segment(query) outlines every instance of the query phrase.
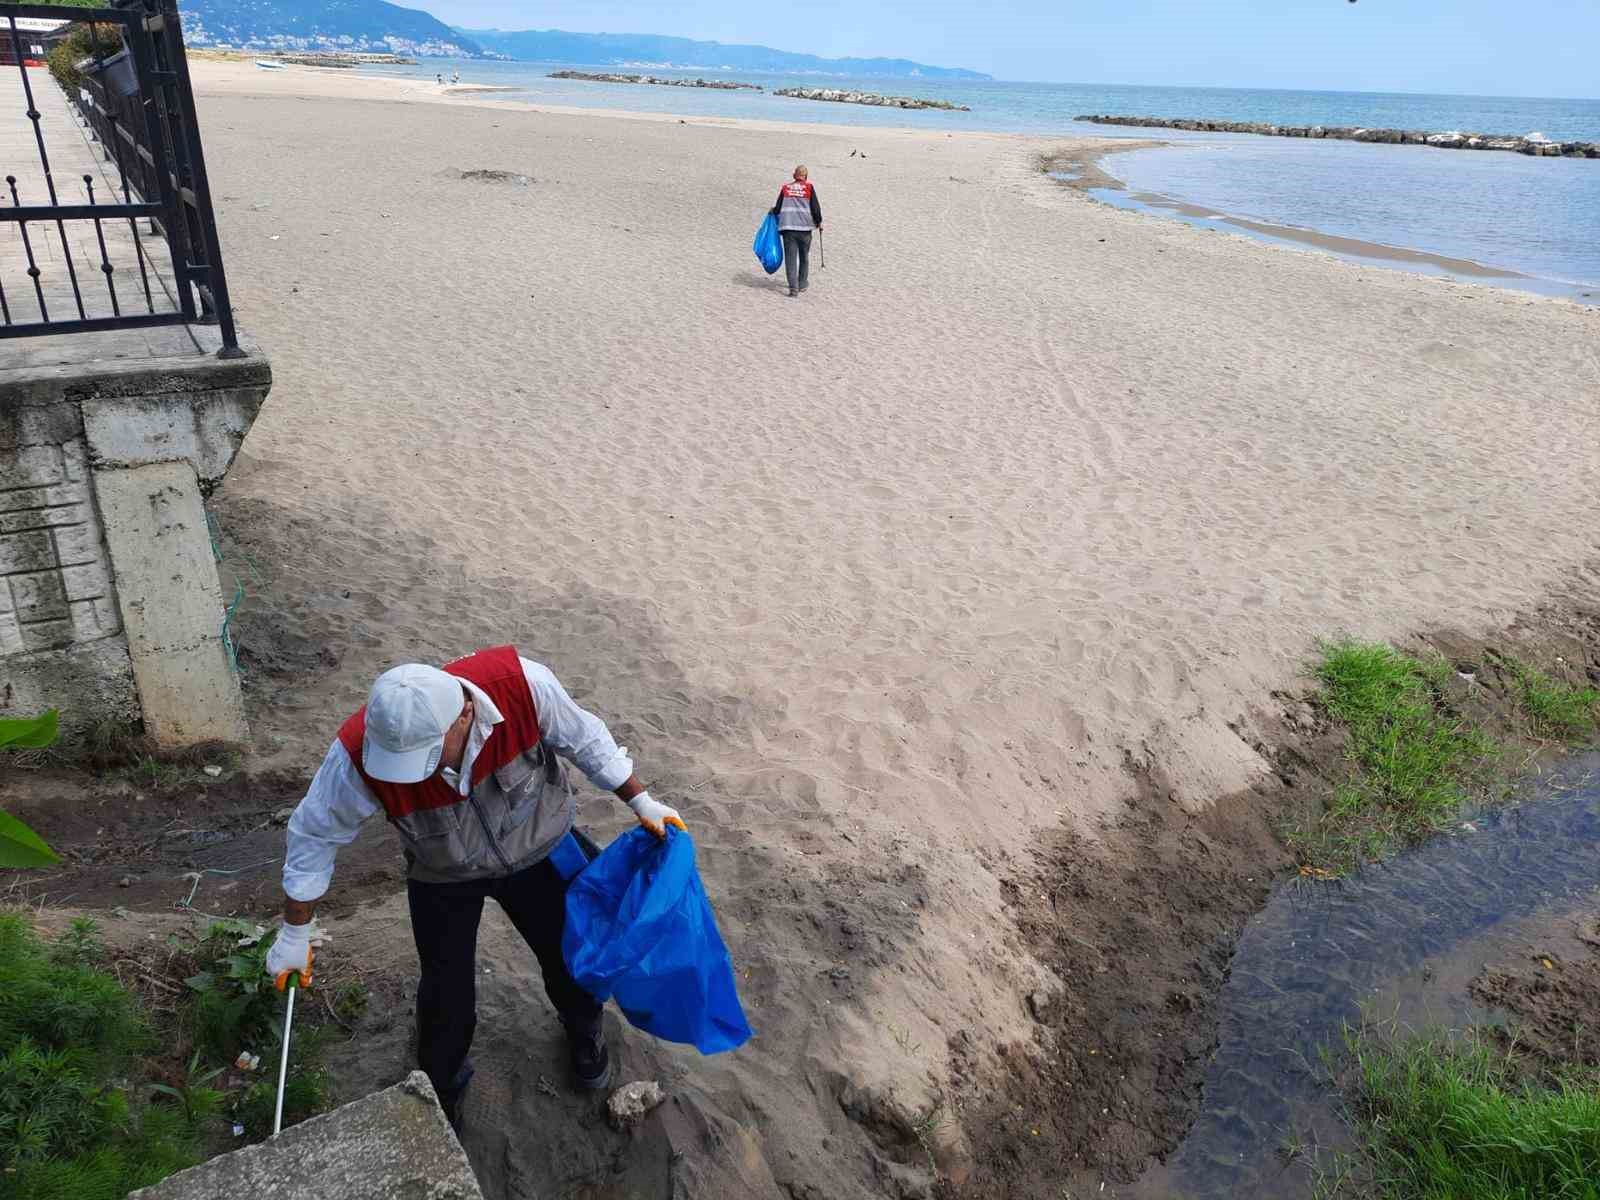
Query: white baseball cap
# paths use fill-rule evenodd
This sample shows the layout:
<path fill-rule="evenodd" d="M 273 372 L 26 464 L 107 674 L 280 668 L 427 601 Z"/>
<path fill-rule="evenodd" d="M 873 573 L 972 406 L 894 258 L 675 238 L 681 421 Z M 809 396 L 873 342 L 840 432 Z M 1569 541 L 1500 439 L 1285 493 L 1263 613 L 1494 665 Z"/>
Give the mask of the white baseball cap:
<path fill-rule="evenodd" d="M 438 768 L 447 729 L 459 718 L 467 702 L 461 681 L 437 668 L 421 664 L 404 664 L 382 674 L 373 685 L 366 709 L 363 765 L 367 773 L 377 780 L 398 783 L 418 783 L 430 777 Z"/>

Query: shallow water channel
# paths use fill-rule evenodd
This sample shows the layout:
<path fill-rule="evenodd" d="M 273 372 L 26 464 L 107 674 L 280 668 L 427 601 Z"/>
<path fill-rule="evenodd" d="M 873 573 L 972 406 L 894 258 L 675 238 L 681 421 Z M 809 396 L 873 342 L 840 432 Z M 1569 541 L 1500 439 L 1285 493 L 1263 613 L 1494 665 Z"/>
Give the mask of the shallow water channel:
<path fill-rule="evenodd" d="M 1230 976 L 1220 998 L 1219 1047 L 1207 1073 L 1201 1115 L 1178 1152 L 1136 1184 L 1104 1192 L 1108 1196 L 1202 1200 L 1225 1197 L 1285 1200 L 1310 1195 L 1309 1171 L 1282 1152 L 1289 1134 L 1327 1148 L 1345 1144 L 1335 1096 L 1319 1060 L 1322 1047 L 1340 1045 L 1342 1023 L 1357 1021 L 1364 1003 L 1375 1016 L 1416 1028 L 1493 1020 L 1495 1015 L 1471 1002 L 1467 987 L 1483 966 L 1526 956 L 1530 937 L 1540 937 L 1557 919 L 1594 901 L 1600 886 L 1600 753 L 1566 761 L 1526 788 L 1525 802 L 1473 818 L 1462 828 L 1347 881 L 1282 883 L 1241 935 Z"/>

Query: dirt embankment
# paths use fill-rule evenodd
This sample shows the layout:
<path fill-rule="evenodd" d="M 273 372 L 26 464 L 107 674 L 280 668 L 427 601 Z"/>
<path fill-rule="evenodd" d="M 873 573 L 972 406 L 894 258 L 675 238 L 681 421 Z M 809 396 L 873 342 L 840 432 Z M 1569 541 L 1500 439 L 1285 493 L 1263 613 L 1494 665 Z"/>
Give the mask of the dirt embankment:
<path fill-rule="evenodd" d="M 1103 1181 L 1128 1182 L 1179 1145 L 1198 1113 L 1205 1067 L 1216 1045 L 1215 1001 L 1240 928 L 1264 901 L 1272 882 L 1295 864 L 1277 834 L 1286 824 L 1319 813 L 1345 771 L 1343 738 L 1316 707 L 1310 681 L 1303 692 L 1274 695 L 1273 706 L 1238 726 L 1267 731 L 1255 748 L 1273 765 L 1274 775 L 1255 790 L 1223 799 L 1198 816 L 1174 803 L 1157 763 L 1127 760 L 1134 796 L 1096 842 L 1066 834 L 1040 847 L 1034 863 L 1012 875 L 1006 890 L 1018 928 L 1060 981 L 1056 989 L 1025 998 L 1036 1023 L 1031 1041 L 1005 1047 L 1000 1071 L 976 1068 L 970 1046 L 954 1037 L 949 1045 L 955 1104 L 974 1150 L 971 1175 L 950 1194 L 969 1200 L 1002 1195 L 1019 1200 L 1057 1200 L 1064 1194 L 1094 1195 Z M 1600 684 L 1600 607 L 1591 590 L 1578 586 L 1487 639 L 1440 631 L 1417 637 L 1406 648 L 1442 654 L 1462 671 L 1451 699 L 1461 713 L 1514 749 L 1504 768 L 1519 773 L 1563 749 L 1532 737 L 1515 701 L 1511 660 L 1533 663 L 1572 684 Z M 1532 949 L 1528 964 L 1485 974 L 1474 994 L 1518 1017 L 1536 1051 L 1571 1055 L 1573 1020 L 1593 1029 L 1600 961 L 1557 962 Z"/>
<path fill-rule="evenodd" d="M 1522 960 L 1488 967 L 1472 982 L 1471 993 L 1476 1000 L 1507 1015 L 1510 1020 L 1496 1031 L 1503 1043 L 1545 1071 L 1568 1065 L 1600 1066 L 1600 917 L 1591 912 L 1575 917 L 1569 914 L 1558 920 L 1549 938 L 1530 942 Z"/>

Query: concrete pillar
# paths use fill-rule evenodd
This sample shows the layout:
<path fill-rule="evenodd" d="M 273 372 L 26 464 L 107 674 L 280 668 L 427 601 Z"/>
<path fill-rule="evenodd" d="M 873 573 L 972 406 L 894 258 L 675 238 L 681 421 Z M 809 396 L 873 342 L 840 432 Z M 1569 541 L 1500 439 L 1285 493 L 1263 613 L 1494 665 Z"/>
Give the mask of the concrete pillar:
<path fill-rule="evenodd" d="M 65 356 L 65 349 L 16 353 L 0 358 L 0 716 L 30 716 L 55 707 L 69 730 L 142 721 L 155 743 L 173 749 L 211 740 L 242 741 L 247 737 L 239 689 L 222 640 L 224 609 L 201 497 L 221 481 L 271 385 L 270 366 L 257 351 L 245 360 L 218 360 L 209 326 L 181 332 L 184 351 L 154 357 L 141 332 L 39 339 L 46 343 L 94 341 L 107 355 Z"/>
<path fill-rule="evenodd" d="M 94 472 L 106 541 L 122 599 L 121 611 L 147 735 L 160 747 L 176 748 L 208 741 L 243 742 L 248 736 L 238 684 L 222 635 L 223 605 L 209 529 L 194 467 L 187 460 Z"/>

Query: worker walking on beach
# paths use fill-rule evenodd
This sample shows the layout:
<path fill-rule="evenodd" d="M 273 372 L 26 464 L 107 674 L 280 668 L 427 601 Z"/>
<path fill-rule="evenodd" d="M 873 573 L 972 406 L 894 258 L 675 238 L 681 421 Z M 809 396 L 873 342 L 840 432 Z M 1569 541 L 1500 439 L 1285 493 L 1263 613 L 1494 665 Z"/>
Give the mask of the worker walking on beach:
<path fill-rule="evenodd" d="M 288 825 L 284 873 L 285 917 L 267 956 L 267 970 L 281 990 L 292 971 L 310 982 L 317 934 L 312 922 L 315 905 L 330 885 L 337 849 L 353 840 L 362 822 L 382 811 L 399 835 L 407 864 L 409 909 L 422 974 L 417 993 L 418 1058 L 453 1125 L 460 1131 L 464 1093 L 473 1073 L 468 1054 L 475 1029 L 476 938 L 485 898 L 495 898 L 539 960 L 547 992 L 565 1028 L 575 1080 L 582 1089 L 603 1089 L 612 1076 L 598 1002 L 572 980 L 561 951 L 567 883 L 588 861 L 574 834 L 575 799 L 558 756 L 571 760 L 593 784 L 627 802 L 642 825 L 661 838 L 668 824 L 684 828 L 678 812 L 654 799 L 635 776 L 633 763 L 602 722 L 573 701 L 550 670 L 505 646 L 478 652 L 438 668 L 412 663 L 384 672 L 373 685 L 366 705 L 345 721 Z"/>
<path fill-rule="evenodd" d="M 822 229 L 822 211 L 815 187 L 810 183 L 808 168 L 803 165 L 795 166 L 792 180 L 783 186 L 771 211 L 777 219 L 783 245 L 789 296 L 794 297 L 808 288 L 809 255 L 813 229 L 820 233 Z"/>

